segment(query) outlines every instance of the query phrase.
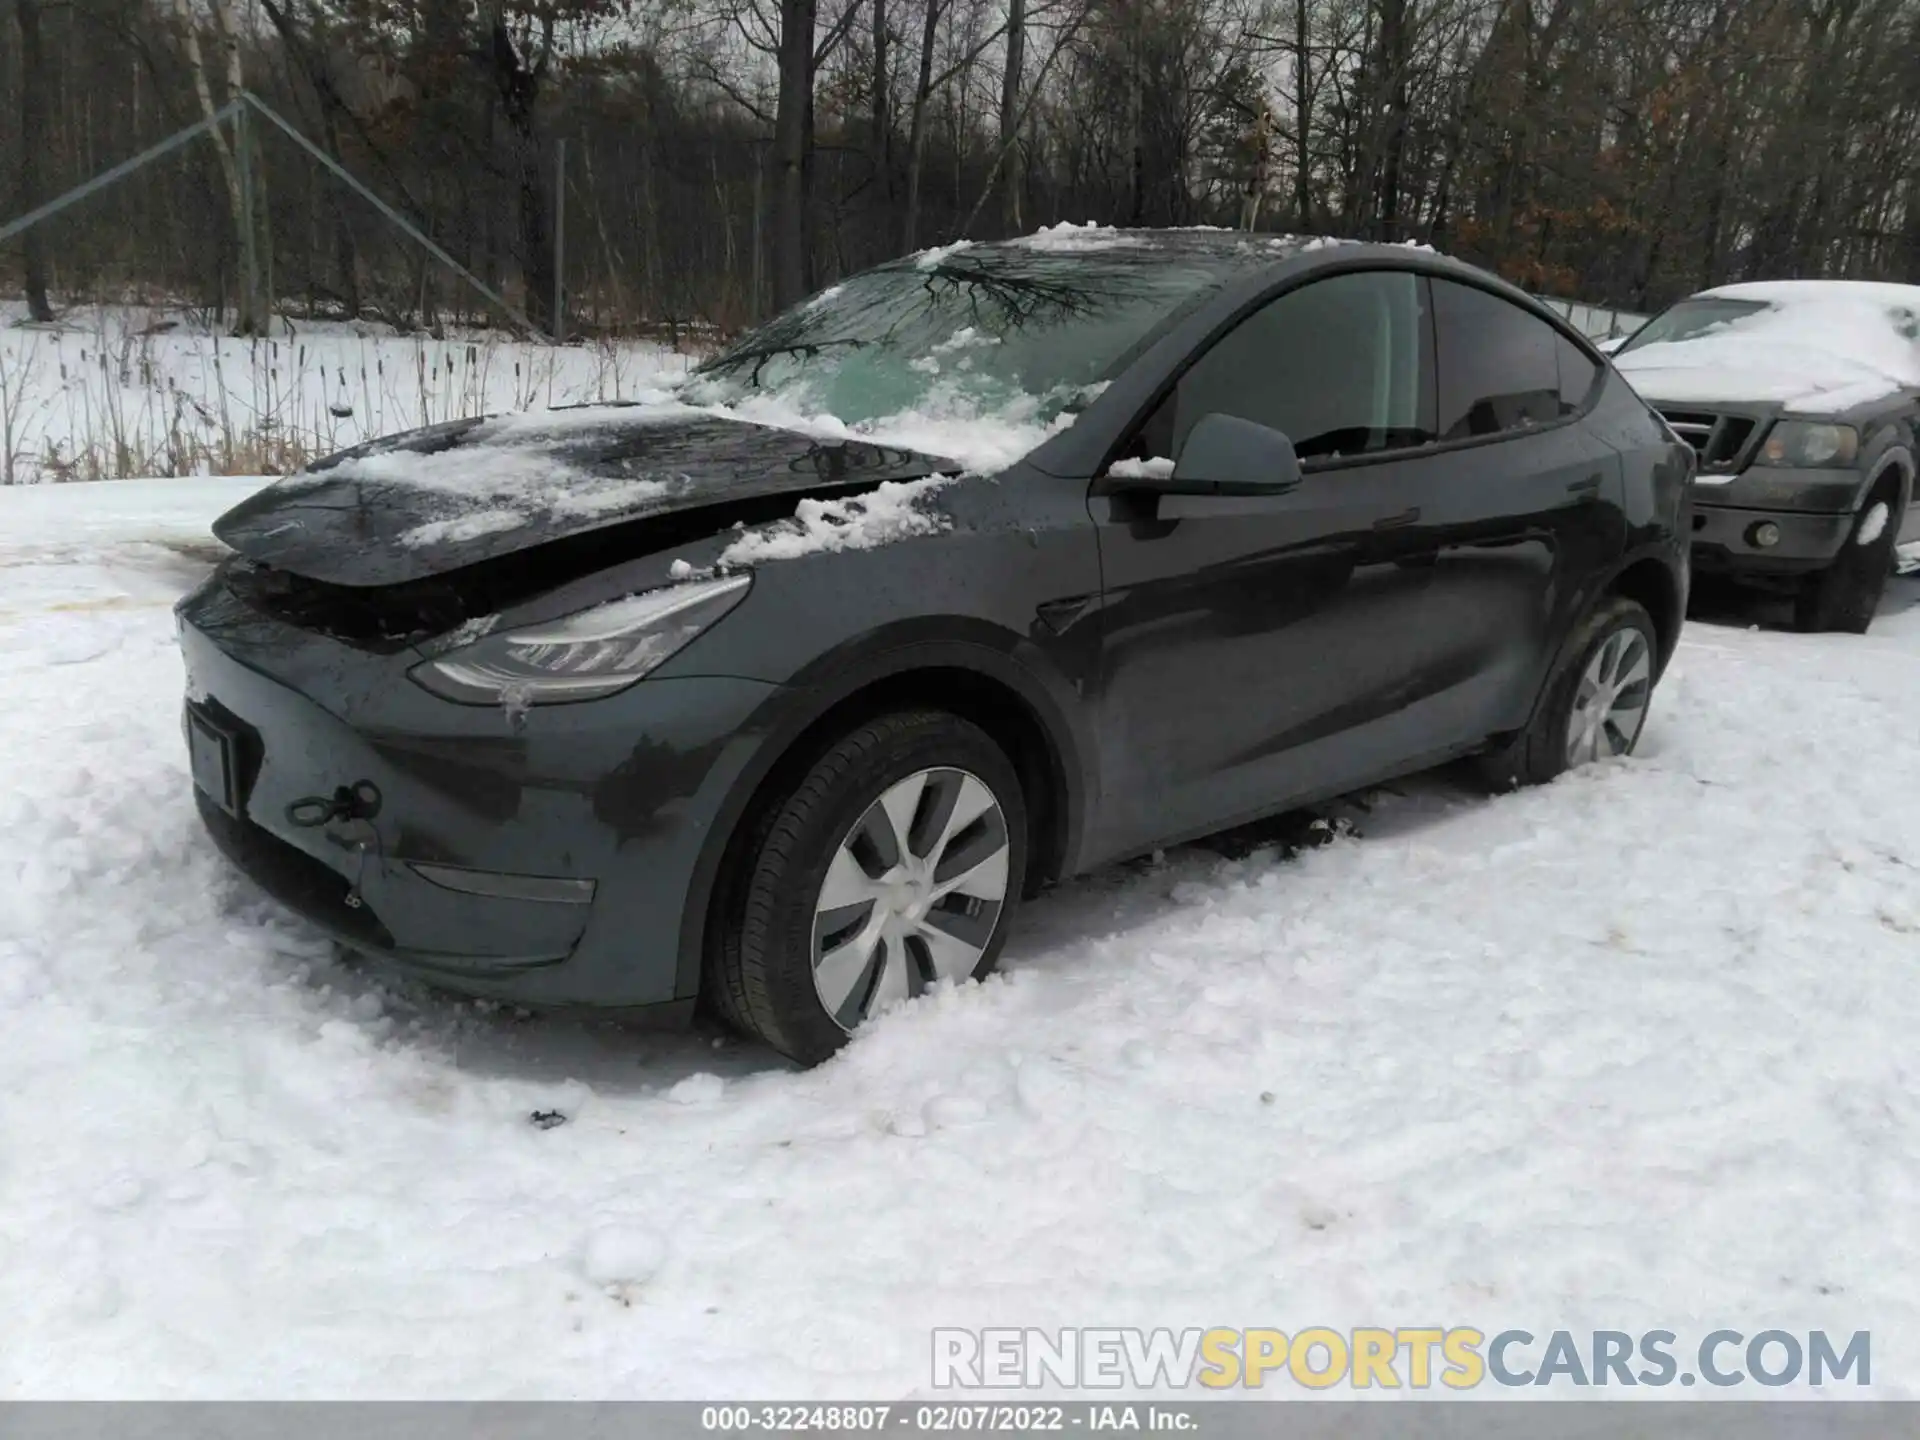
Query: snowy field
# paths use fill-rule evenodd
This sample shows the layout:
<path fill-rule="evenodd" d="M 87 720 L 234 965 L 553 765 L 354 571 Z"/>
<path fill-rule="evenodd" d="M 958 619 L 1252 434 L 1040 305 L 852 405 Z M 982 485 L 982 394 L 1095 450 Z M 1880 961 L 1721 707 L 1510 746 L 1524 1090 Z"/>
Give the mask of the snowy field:
<path fill-rule="evenodd" d="M 442 339 L 398 334 L 374 325 L 279 320 L 272 338 L 235 338 L 209 329 L 199 315 L 174 309 L 115 306 L 67 309 L 50 328 L 26 323 L 21 304 L 0 302 L 0 485 L 44 479 L 104 479 L 131 476 L 291 472 L 304 462 L 366 439 L 449 420 L 510 410 L 626 398 L 687 367 L 688 357 L 642 341 L 554 347 L 482 334 Z"/>
<path fill-rule="evenodd" d="M 205 525 L 247 482 L 196 480 L 0 491 L 0 1396 L 904 1397 L 926 1392 L 932 1326 L 1473 1324 L 1482 1328 L 1871 1329 L 1876 1396 L 1920 1395 L 1920 1061 L 1920 580 L 1897 581 L 1869 637 L 1782 634 L 1760 612 L 1689 625 L 1638 757 L 1490 801 L 1441 776 L 1343 807 L 1358 832 L 1293 859 L 1193 849 L 1072 884 L 1026 912 L 1000 978 L 897 1011 L 812 1074 L 744 1045 L 529 1018 L 378 987 L 225 869 L 197 828 L 178 726 L 179 669 L 168 605 L 206 566 Z"/>

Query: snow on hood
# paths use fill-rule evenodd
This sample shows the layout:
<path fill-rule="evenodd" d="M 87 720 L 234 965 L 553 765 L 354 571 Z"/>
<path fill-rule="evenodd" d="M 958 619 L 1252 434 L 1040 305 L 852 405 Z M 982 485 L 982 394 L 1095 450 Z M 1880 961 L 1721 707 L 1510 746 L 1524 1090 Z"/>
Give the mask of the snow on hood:
<path fill-rule="evenodd" d="M 921 501 L 951 481 L 951 477 L 932 476 L 913 481 L 883 482 L 874 491 L 841 499 L 810 497 L 800 500 L 793 518 L 743 533 L 722 552 L 715 565 L 722 570 L 823 552 L 874 548 L 909 536 L 939 533 L 948 527 L 948 518 L 939 512 L 921 508 Z"/>
<path fill-rule="evenodd" d="M 959 463 L 935 453 L 884 446 L 844 433 L 831 436 L 665 400 L 649 405 L 592 407 L 464 422 L 399 437 L 335 457 L 268 487 L 218 518 L 213 529 L 222 541 L 256 562 L 340 586 L 404 584 L 612 525 L 717 507 L 796 505 L 801 499 L 959 470 Z"/>
<path fill-rule="evenodd" d="M 653 392 L 637 403 L 512 414 L 401 435 L 331 457 L 248 498 L 215 522 L 217 537 L 252 560 L 327 582 L 352 586 L 403 583 L 625 521 L 789 493 L 798 507 L 793 520 L 736 554 L 772 559 L 814 548 L 857 548 L 916 532 L 897 521 L 929 491 L 887 491 L 888 482 L 1003 470 L 1073 418 L 1039 421 L 1037 399 L 991 416 L 939 385 L 918 410 L 857 425 L 805 410 L 778 396 L 756 396 L 737 406 L 690 404 L 676 391 Z M 880 499 L 849 508 L 833 491 L 882 486 Z"/>
<path fill-rule="evenodd" d="M 1771 308 L 1731 320 L 1694 339 L 1650 344 L 1613 356 L 1616 367 L 1642 395 L 1654 400 L 1679 403 L 1740 402 L 1777 403 L 1790 410 L 1829 414 L 1888 396 L 1904 388 L 1920 389 L 1920 345 L 1902 335 L 1891 316 L 1888 298 L 1875 291 L 1906 291 L 1908 304 L 1920 299 L 1920 289 L 1909 287 L 1802 287 L 1784 284 L 1731 286 L 1705 293 L 1715 298 L 1765 301 Z"/>

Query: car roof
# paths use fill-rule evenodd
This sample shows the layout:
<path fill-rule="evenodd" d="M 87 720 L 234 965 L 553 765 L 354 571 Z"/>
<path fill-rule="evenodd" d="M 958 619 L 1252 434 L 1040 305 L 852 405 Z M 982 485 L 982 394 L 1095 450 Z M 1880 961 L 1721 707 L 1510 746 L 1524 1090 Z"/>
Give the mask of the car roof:
<path fill-rule="evenodd" d="M 1107 226 L 1093 222 L 1078 224 L 1067 221 L 1018 237 L 988 241 L 960 241 L 926 249 L 881 264 L 877 270 L 928 269 L 952 256 L 1087 256 L 1135 253 L 1183 254 L 1206 260 L 1238 262 L 1238 268 L 1251 269 L 1284 261 L 1307 252 L 1351 247 L 1361 242 L 1336 237 L 1253 232 L 1204 226 L 1159 228 Z"/>
<path fill-rule="evenodd" d="M 1824 300 L 1853 300 L 1905 306 L 1920 306 L 1920 285 L 1852 280 L 1797 279 L 1730 284 L 1700 292 L 1695 298 L 1747 300 L 1775 304 L 1809 303 Z"/>

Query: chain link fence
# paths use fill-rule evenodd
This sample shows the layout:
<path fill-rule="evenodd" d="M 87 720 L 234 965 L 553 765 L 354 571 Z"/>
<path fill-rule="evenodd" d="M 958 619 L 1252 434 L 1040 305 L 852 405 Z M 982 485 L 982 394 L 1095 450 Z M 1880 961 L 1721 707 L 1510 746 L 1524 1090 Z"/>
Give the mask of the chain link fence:
<path fill-rule="evenodd" d="M 1630 335 L 1651 317 L 1643 314 L 1546 296 L 1535 297 L 1564 317 L 1589 338 L 1597 341 Z"/>

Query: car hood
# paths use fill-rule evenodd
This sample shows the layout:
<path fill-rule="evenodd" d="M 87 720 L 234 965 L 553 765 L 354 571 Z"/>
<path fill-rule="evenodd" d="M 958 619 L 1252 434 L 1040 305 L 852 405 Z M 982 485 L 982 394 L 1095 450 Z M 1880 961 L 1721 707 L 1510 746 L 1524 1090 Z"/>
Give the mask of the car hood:
<path fill-rule="evenodd" d="M 252 561 L 346 587 L 389 585 L 441 574 L 595 529 L 788 492 L 817 493 L 920 477 L 959 467 L 942 458 L 846 438 L 823 438 L 675 404 L 594 406 L 457 422 L 350 449 L 265 488 L 215 521 L 214 535 Z"/>
<path fill-rule="evenodd" d="M 1613 358 L 1617 370 L 1643 398 L 1654 404 L 1715 404 L 1776 405 L 1800 413 L 1833 414 L 1909 389 L 1907 378 L 1861 360 L 1811 346 L 1766 343 L 1734 335 L 1652 344 Z"/>

